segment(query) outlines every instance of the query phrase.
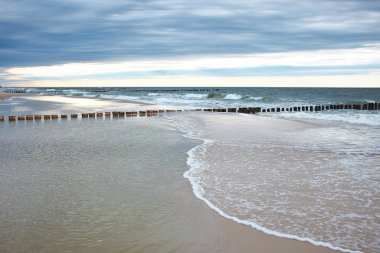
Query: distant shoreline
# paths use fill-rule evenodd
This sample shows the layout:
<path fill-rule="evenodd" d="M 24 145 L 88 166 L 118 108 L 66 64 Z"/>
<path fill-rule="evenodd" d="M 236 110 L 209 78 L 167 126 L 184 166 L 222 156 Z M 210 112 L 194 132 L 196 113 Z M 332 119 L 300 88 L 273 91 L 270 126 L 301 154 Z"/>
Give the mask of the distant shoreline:
<path fill-rule="evenodd" d="M 88 99 L 95 99 L 103 101 L 113 101 L 123 103 L 127 103 L 139 105 L 154 105 L 149 103 L 138 101 L 126 100 L 122 99 L 102 98 L 98 97 L 94 97 L 76 96 L 54 95 L 46 94 L 41 95 L 37 94 L 25 93 L 13 93 L 1 92 L 0 90 L 0 100 L 5 100 L 16 96 L 21 97 L 41 96 L 54 97 L 54 96 L 65 97 L 75 98 Z"/>

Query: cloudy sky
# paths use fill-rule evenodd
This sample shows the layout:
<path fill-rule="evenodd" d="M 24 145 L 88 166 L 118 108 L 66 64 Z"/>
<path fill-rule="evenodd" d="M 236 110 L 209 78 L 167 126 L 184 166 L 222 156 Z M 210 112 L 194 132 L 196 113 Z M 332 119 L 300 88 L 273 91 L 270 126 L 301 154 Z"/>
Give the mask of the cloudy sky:
<path fill-rule="evenodd" d="M 380 0 L 301 0 L 201 0 L 79 0 L 0 0 L 0 85 L 7 86 L 196 86 L 373 86 L 380 87 Z"/>

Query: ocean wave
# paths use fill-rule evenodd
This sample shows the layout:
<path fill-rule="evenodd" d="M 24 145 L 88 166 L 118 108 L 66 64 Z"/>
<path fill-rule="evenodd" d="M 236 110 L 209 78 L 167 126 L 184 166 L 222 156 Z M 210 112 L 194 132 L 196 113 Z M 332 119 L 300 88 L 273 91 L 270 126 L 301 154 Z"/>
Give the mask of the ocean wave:
<path fill-rule="evenodd" d="M 227 214 L 220 209 L 204 196 L 205 191 L 201 185 L 201 179 L 196 176 L 196 174 L 203 170 L 203 166 L 202 161 L 197 157 L 203 157 L 207 151 L 207 147 L 213 144 L 213 141 L 205 139 L 203 143 L 193 148 L 187 152 L 188 157 L 187 162 L 189 169 L 183 175 L 184 178 L 188 179 L 192 186 L 193 192 L 196 197 L 206 203 L 211 209 L 215 211 L 220 215 L 228 219 L 240 224 L 246 225 L 265 233 L 269 235 L 273 235 L 278 237 L 297 240 L 303 242 L 307 242 L 317 246 L 321 246 L 329 248 L 333 250 L 337 250 L 342 252 L 357 253 L 363 253 L 360 251 L 356 251 L 335 246 L 329 243 L 317 241 L 309 238 L 301 237 L 296 235 L 286 234 L 273 230 L 267 228 L 253 222 L 252 221 L 242 220 L 236 217 Z M 193 139 L 195 138 L 185 134 L 184 137 Z"/>
<path fill-rule="evenodd" d="M 257 97 L 248 95 L 234 94 L 226 94 L 224 97 L 224 99 L 229 100 L 236 100 L 247 99 L 257 101 L 263 100 L 263 97 L 259 96 Z"/>
<path fill-rule="evenodd" d="M 229 94 L 225 95 L 224 99 L 231 100 L 238 100 L 243 98 L 243 96 L 238 94 Z"/>
<path fill-rule="evenodd" d="M 202 99 L 207 98 L 208 94 L 197 94 L 187 93 L 189 94 L 185 94 L 184 97 L 188 99 L 188 98 L 195 99 L 193 98 L 198 99 Z"/>
<path fill-rule="evenodd" d="M 249 99 L 253 100 L 258 101 L 263 99 L 263 97 L 257 97 L 249 96 Z"/>
<path fill-rule="evenodd" d="M 277 116 L 282 118 L 300 120 L 309 120 L 330 121 L 335 121 L 344 122 L 352 124 L 368 125 L 375 126 L 380 126 L 380 113 L 377 111 L 366 111 L 340 110 L 338 111 L 334 111 L 312 112 L 284 112 L 276 115 L 272 114 L 273 116 Z"/>
<path fill-rule="evenodd" d="M 123 95 L 108 95 L 102 94 L 98 96 L 101 98 L 111 99 L 128 100 L 134 100 L 139 101 L 140 99 L 140 97 L 131 96 Z"/>
<path fill-rule="evenodd" d="M 193 193 L 195 196 L 206 204 L 213 210 L 223 217 L 233 221 L 237 223 L 249 226 L 266 234 L 276 236 L 282 238 L 291 239 L 303 242 L 307 242 L 317 246 L 321 246 L 342 252 L 357 253 L 361 253 L 361 251 L 357 251 L 335 246 L 333 244 L 291 234 L 288 234 L 267 228 L 252 221 L 240 219 L 239 218 L 228 214 L 207 198 L 205 196 L 206 191 L 202 186 L 202 179 L 199 175 L 203 171 L 208 169 L 207 165 L 204 163 L 208 150 L 215 142 L 211 139 L 201 138 L 198 132 L 186 122 L 180 120 L 171 124 L 174 128 L 184 133 L 185 138 L 202 141 L 202 143 L 194 147 L 187 152 L 188 157 L 187 160 L 188 170 L 184 172 L 183 177 L 187 179 L 191 184 Z"/>

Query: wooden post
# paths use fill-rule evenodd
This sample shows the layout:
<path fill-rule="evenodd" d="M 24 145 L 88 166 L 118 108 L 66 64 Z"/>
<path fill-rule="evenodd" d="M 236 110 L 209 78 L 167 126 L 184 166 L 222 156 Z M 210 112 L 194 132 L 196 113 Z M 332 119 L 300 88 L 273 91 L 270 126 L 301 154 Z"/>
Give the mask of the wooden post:
<path fill-rule="evenodd" d="M 4 116 L 0 116 L 0 122 L 3 122 L 4 120 Z"/>
<path fill-rule="evenodd" d="M 110 118 L 111 117 L 111 113 L 109 112 L 105 112 L 105 116 L 106 118 Z"/>
<path fill-rule="evenodd" d="M 377 102 L 375 102 L 375 110 L 379 110 L 379 103 Z"/>
<path fill-rule="evenodd" d="M 293 107 L 294 111 L 297 111 L 299 109 L 297 107 Z"/>
<path fill-rule="evenodd" d="M 44 120 L 50 120 L 51 119 L 51 115 L 44 115 Z"/>
<path fill-rule="evenodd" d="M 154 110 L 147 110 L 146 112 L 147 116 L 150 116 L 148 117 L 153 116 L 157 116 L 158 115 L 158 111 Z"/>
<path fill-rule="evenodd" d="M 139 115 L 142 116 L 146 116 L 146 111 L 139 111 Z"/>
<path fill-rule="evenodd" d="M 78 117 L 78 115 L 76 114 L 71 114 L 70 117 L 71 115 L 71 119 L 77 119 Z"/>
<path fill-rule="evenodd" d="M 363 110 L 368 110 L 368 104 L 363 104 L 362 109 Z"/>
<path fill-rule="evenodd" d="M 112 116 L 115 117 L 113 118 L 118 117 L 118 112 L 113 111 L 112 114 Z"/>
<path fill-rule="evenodd" d="M 97 118 L 103 118 L 103 113 L 99 112 L 97 112 L 96 115 Z"/>
<path fill-rule="evenodd" d="M 369 103 L 368 105 L 368 109 L 371 110 L 375 110 L 375 103 Z"/>
<path fill-rule="evenodd" d="M 25 116 L 23 115 L 19 115 L 18 117 L 18 121 L 25 120 Z"/>
<path fill-rule="evenodd" d="M 302 111 L 305 111 L 305 107 L 303 105 L 302 107 Z"/>
<path fill-rule="evenodd" d="M 248 113 L 248 108 L 238 108 L 238 113 Z"/>
<path fill-rule="evenodd" d="M 236 113 L 237 109 L 235 108 L 228 108 L 228 112 L 231 112 Z"/>
<path fill-rule="evenodd" d="M 58 119 L 58 115 L 51 115 L 51 117 L 54 121 L 54 119 Z"/>
<path fill-rule="evenodd" d="M 27 115 L 26 118 L 26 120 L 31 121 L 29 120 L 33 120 L 33 115 Z"/>
<path fill-rule="evenodd" d="M 82 113 L 82 118 L 88 118 L 89 116 L 89 114 L 87 113 Z"/>
<path fill-rule="evenodd" d="M 34 119 L 37 120 L 41 120 L 41 115 L 34 115 Z"/>
<path fill-rule="evenodd" d="M 266 109 L 262 109 L 262 112 L 265 113 L 266 111 Z"/>
<path fill-rule="evenodd" d="M 16 116 L 8 116 L 8 120 L 9 122 L 13 122 L 16 121 Z"/>
<path fill-rule="evenodd" d="M 67 119 L 68 116 L 64 114 L 62 116 L 61 114 L 61 119 Z"/>
<path fill-rule="evenodd" d="M 125 117 L 125 112 L 119 112 L 119 117 Z"/>
<path fill-rule="evenodd" d="M 313 105 L 312 107 L 311 105 L 309 108 L 310 111 L 313 111 L 314 109 Z"/>

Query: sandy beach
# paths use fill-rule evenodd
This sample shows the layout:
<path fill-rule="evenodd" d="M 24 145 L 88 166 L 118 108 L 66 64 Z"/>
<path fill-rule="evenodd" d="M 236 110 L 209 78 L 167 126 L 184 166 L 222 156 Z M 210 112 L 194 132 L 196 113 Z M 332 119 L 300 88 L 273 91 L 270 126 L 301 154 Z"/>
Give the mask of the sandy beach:
<path fill-rule="evenodd" d="M 186 216 L 174 216 L 174 219 L 180 219 L 179 225 L 169 216 L 162 221 L 172 225 L 168 226 L 178 235 L 174 238 L 170 239 L 176 241 L 180 247 L 175 252 L 260 252 L 285 253 L 308 252 L 335 252 L 325 247 L 315 246 L 306 242 L 281 238 L 263 233 L 249 226 L 239 224 L 222 217 L 193 195 L 190 184 L 186 179 L 182 178 L 181 174 L 187 169 L 185 163 L 186 156 L 182 152 L 182 157 L 179 162 L 183 164 L 181 169 L 176 172 L 179 178 L 174 178 L 181 189 L 181 197 L 176 200 L 178 203 L 179 213 L 183 213 Z M 123 160 L 119 158 L 123 156 L 120 152 L 126 147 L 120 146 L 118 150 L 106 143 L 108 138 L 118 133 L 122 133 L 124 122 L 130 125 L 142 126 L 147 130 L 151 125 L 157 128 L 168 127 L 164 120 L 159 118 L 146 118 L 128 119 L 112 122 L 97 121 L 89 122 L 57 122 L 46 125 L 34 123 L 9 128 L 9 124 L 2 124 L 0 133 L 3 141 L 3 146 L 2 155 L 11 154 L 12 150 L 17 153 L 19 149 L 11 149 L 6 152 L 7 143 L 11 143 L 20 142 L 16 145 L 23 145 L 28 146 L 32 140 L 25 142 L 28 138 L 28 131 L 32 130 L 35 136 L 44 139 L 42 132 L 46 130 L 46 134 L 50 136 L 49 138 L 53 141 L 63 137 L 53 137 L 53 133 L 63 133 L 69 131 L 66 135 L 72 136 L 71 141 L 62 139 L 57 155 L 62 155 L 68 152 L 66 149 L 70 149 L 72 144 L 79 147 L 83 144 L 81 138 L 75 137 L 69 129 L 74 129 L 79 133 L 103 136 L 100 141 L 90 145 L 98 145 L 109 157 L 110 166 L 119 166 L 110 161 L 117 161 L 123 164 Z M 150 105 L 128 101 L 123 101 L 122 106 L 119 101 L 102 100 L 108 103 L 101 105 L 101 100 L 89 98 L 65 98 L 54 96 L 33 96 L 33 99 L 28 99 L 23 102 L 28 104 L 29 111 L 33 110 L 33 104 L 43 101 L 45 106 L 54 101 L 61 107 L 63 101 L 70 100 L 71 105 L 75 100 L 79 103 L 74 107 L 80 111 L 83 100 L 93 101 L 97 109 L 105 109 L 106 106 L 117 104 L 123 108 L 134 109 L 140 108 L 145 109 Z M 165 233 L 157 231 L 164 238 L 156 238 L 162 242 L 155 241 L 155 232 L 151 230 L 152 234 L 142 235 L 145 237 L 137 239 L 144 241 L 152 241 L 152 246 L 140 248 L 129 248 L 126 252 L 140 252 L 141 249 L 145 252 L 165 252 L 166 247 L 164 241 L 170 238 L 165 238 Z M 77 252 L 102 252 L 105 246 L 100 242 L 93 246 L 89 247 L 77 245 Z M 78 148 L 72 159 L 78 159 L 83 161 L 83 167 L 87 159 L 94 159 L 92 155 L 85 149 Z M 6 252 L 17 252 L 17 245 L 13 245 L 11 240 L 3 231 L 0 238 L 2 242 L 6 244 Z M 222 114 L 208 114 L 207 119 L 208 123 L 203 123 L 207 125 L 211 122 L 222 122 L 229 118 L 223 118 Z M 1 168 L 3 172 L 13 166 L 27 166 L 19 163 L 14 164 L 12 158 L 7 157 Z M 196 118 L 199 120 L 205 119 L 205 113 L 183 113 L 182 117 Z M 106 244 L 108 252 L 123 252 L 126 246 L 115 245 L 114 251 L 112 244 Z M 62 157 L 57 157 L 57 164 L 64 164 L 60 166 L 64 170 L 68 165 Z M 132 141 L 123 133 L 124 137 L 120 136 L 122 143 L 126 143 Z M 185 221 L 184 217 L 191 219 L 192 225 L 184 229 L 182 224 L 191 224 Z M 1 217 L 8 219 L 7 215 L 11 215 L 2 208 Z M 263 128 L 268 123 L 268 120 L 261 121 L 257 118 Z M 191 237 L 187 238 L 189 241 L 185 243 L 180 241 L 187 235 Z M 95 168 L 102 165 L 92 162 L 90 163 Z M 285 126 L 290 123 L 280 121 L 276 122 Z M 2 94 L 3 99 L 10 98 L 8 94 Z M 44 217 L 44 211 L 42 208 L 39 218 Z M 227 132 L 217 132 L 214 134 L 228 134 L 229 129 Z M 115 154 L 109 153 L 108 149 L 115 150 Z M 37 152 L 35 159 L 43 159 L 38 154 Z M 103 180 L 115 180 L 106 176 Z M 29 152 L 33 152 L 33 146 L 30 145 Z M 14 237 L 19 238 L 16 230 Z M 42 164 L 37 163 L 38 166 L 47 166 Z M 102 149 L 108 146 L 113 148 Z M 168 232 L 169 237 L 174 235 Z M 125 236 L 128 237 L 127 228 Z M 168 225 L 162 225 L 163 229 Z M 42 234 L 48 232 L 42 230 Z M 190 234 L 198 235 L 192 237 Z M 177 139 L 180 135 L 177 132 Z M 95 130 L 90 130 L 94 126 Z M 33 243 L 38 245 L 38 241 Z M 207 245 L 204 249 L 202 245 Z M 36 124 L 36 128 L 32 125 Z M 185 234 L 181 234 L 185 230 Z M 60 108 L 63 111 L 67 110 Z M 113 158 L 115 156 L 119 159 Z M 43 239 L 42 242 L 46 243 Z"/>
<path fill-rule="evenodd" d="M 20 93 L 9 93 L 0 91 L 0 100 L 4 100 L 8 99 L 12 97 L 19 96 L 32 96 L 32 94 Z"/>

